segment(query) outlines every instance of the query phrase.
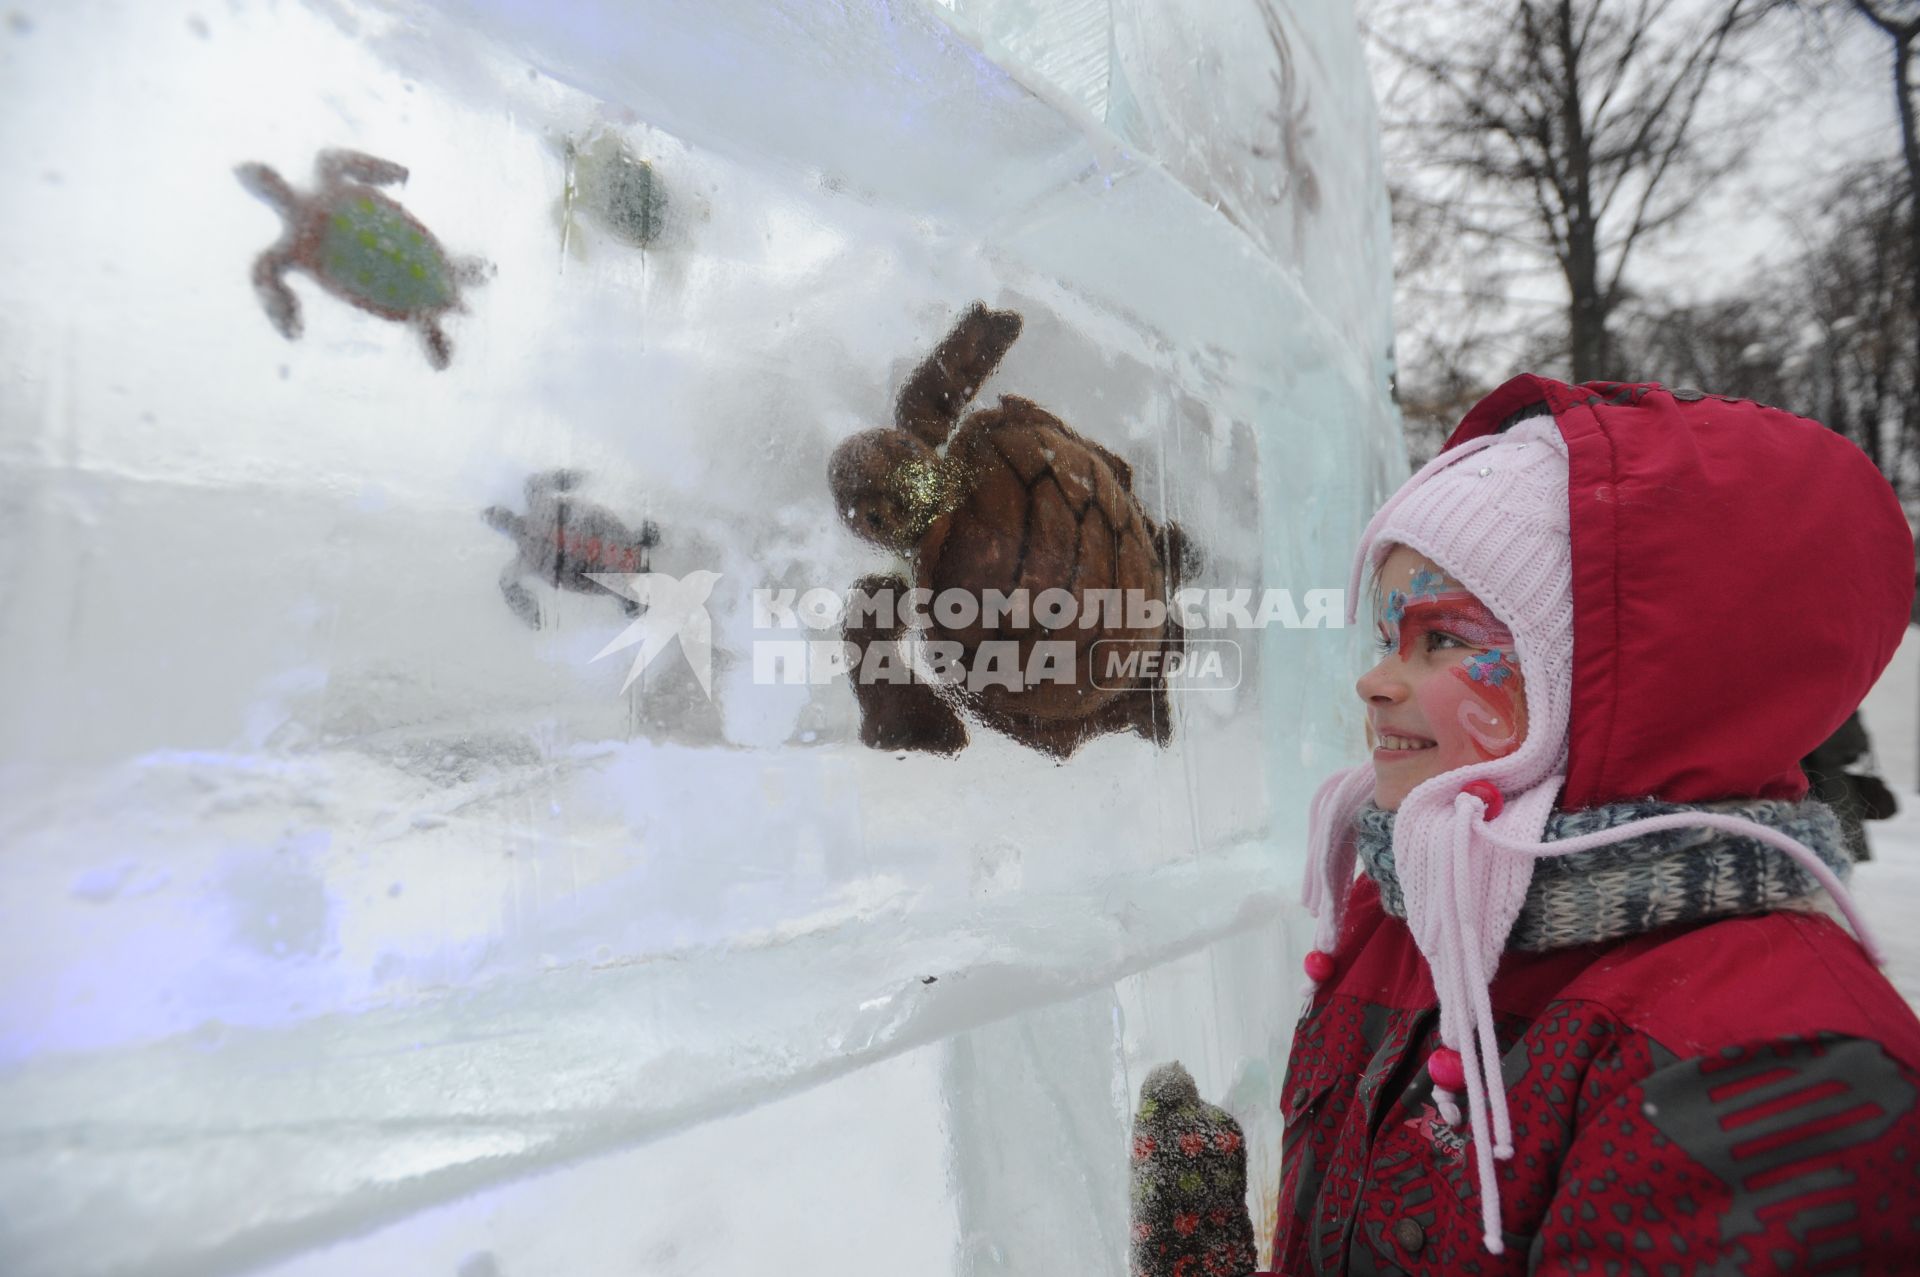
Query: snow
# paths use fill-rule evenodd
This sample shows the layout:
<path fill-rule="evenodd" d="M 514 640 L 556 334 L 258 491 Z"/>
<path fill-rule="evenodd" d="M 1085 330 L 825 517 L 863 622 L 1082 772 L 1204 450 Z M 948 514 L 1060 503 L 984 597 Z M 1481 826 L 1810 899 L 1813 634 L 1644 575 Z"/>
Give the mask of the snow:
<path fill-rule="evenodd" d="M 1895 789 L 1901 811 L 1891 820 L 1866 824 L 1873 859 L 1856 866 L 1850 886 L 1886 956 L 1886 975 L 1911 1003 L 1920 1009 L 1920 862 L 1920 793 L 1915 790 L 1915 766 L 1920 757 L 1915 735 L 1920 734 L 1920 627 L 1910 627 L 1895 658 L 1861 709 L 1874 747 L 1877 773 Z"/>

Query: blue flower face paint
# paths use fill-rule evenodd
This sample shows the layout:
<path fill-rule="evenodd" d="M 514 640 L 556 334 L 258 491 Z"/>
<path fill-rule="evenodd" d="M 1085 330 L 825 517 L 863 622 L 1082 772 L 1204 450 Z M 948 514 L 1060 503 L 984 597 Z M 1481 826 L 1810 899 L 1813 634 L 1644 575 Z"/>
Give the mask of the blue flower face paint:
<path fill-rule="evenodd" d="M 1508 678 L 1518 676 L 1517 662 L 1511 653 L 1495 649 L 1477 654 L 1469 658 L 1464 668 L 1470 680 L 1494 686 L 1502 685 Z"/>

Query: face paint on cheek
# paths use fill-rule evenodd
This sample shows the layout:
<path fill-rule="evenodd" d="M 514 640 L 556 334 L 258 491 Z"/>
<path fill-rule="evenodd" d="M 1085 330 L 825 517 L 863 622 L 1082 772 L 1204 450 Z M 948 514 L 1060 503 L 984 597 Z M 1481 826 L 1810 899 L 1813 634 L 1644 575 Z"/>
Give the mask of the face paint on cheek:
<path fill-rule="evenodd" d="M 1471 697 L 1462 701 L 1459 711 L 1459 727 L 1480 754 L 1479 762 L 1511 754 L 1520 743 L 1510 698 L 1504 707 L 1482 703 Z"/>
<path fill-rule="evenodd" d="M 1438 772 L 1511 754 L 1522 741 L 1516 695 L 1522 690 L 1519 674 L 1502 652 L 1477 654 L 1463 665 L 1427 681 L 1416 694 L 1423 713 L 1436 738 Z M 1503 676 L 1495 680 L 1490 672 L 1497 665 Z M 1474 665 L 1480 667 L 1481 677 L 1475 678 Z"/>

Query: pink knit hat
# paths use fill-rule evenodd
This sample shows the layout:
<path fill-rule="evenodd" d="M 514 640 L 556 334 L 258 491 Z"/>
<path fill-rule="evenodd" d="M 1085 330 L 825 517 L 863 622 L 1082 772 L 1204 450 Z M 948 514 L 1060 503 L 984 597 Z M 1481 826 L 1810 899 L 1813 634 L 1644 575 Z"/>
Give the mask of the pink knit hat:
<path fill-rule="evenodd" d="M 1499 1201 L 1493 1161 L 1512 1156 L 1511 1131 L 1488 990 L 1508 936 L 1524 904 L 1536 858 L 1582 851 L 1663 828 L 1716 826 L 1777 847 L 1792 856 L 1835 896 L 1871 954 L 1878 955 L 1841 884 L 1812 851 L 1775 830 L 1732 816 L 1695 811 L 1650 818 L 1581 837 L 1543 844 L 1541 839 L 1566 777 L 1574 634 L 1567 447 L 1544 404 L 1536 415 L 1523 414 L 1505 433 L 1482 436 L 1436 456 L 1389 499 L 1364 530 L 1349 585 L 1349 622 L 1354 620 L 1363 578 L 1399 544 L 1420 552 L 1477 596 L 1513 633 L 1527 701 L 1528 734 L 1515 753 L 1447 771 L 1416 786 L 1401 803 L 1394 821 L 1393 850 L 1411 934 L 1429 965 L 1440 1008 L 1440 1034 L 1445 1048 L 1430 1063 L 1437 1106 L 1448 1123 L 1459 1124 L 1459 1089 L 1468 1100 L 1487 1249 L 1502 1253 Z M 1328 976 L 1357 855 L 1353 821 L 1373 791 L 1373 768 L 1366 764 L 1329 777 L 1311 803 L 1304 903 L 1316 917 L 1316 953 L 1309 963 L 1310 989 Z"/>

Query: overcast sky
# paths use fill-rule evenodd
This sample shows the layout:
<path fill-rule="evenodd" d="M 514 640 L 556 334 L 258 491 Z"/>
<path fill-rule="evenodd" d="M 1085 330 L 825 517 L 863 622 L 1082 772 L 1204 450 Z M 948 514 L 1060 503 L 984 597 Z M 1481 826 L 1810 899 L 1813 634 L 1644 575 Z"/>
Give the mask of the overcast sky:
<path fill-rule="evenodd" d="M 1751 275 L 1788 260 L 1796 249 L 1795 228 L 1844 167 L 1867 157 L 1898 158 L 1899 140 L 1892 90 L 1890 41 L 1862 20 L 1830 21 L 1824 38 L 1788 20 L 1775 26 L 1773 42 L 1754 56 L 1750 69 L 1722 81 L 1719 92 L 1773 108 L 1744 166 L 1702 202 L 1698 215 L 1680 224 L 1672 235 L 1637 245 L 1628 279 L 1644 293 L 1666 288 L 1675 302 L 1699 302 L 1730 292 Z M 1403 286 L 1398 318 L 1403 359 L 1418 348 L 1417 326 L 1449 322 L 1448 284 L 1437 278 L 1410 296 Z M 1528 312 L 1550 315 L 1565 305 L 1564 283 L 1544 259 L 1539 275 L 1516 278 L 1505 292 L 1520 328 Z M 1370 47 L 1377 96 L 1386 99 L 1394 72 L 1389 57 Z M 1447 4 L 1414 9 L 1414 20 L 1446 24 Z M 1393 0 L 1360 0 L 1356 8 L 1364 18 L 1382 11 Z M 1497 343 L 1506 350 L 1495 359 L 1520 359 L 1519 336 Z M 1385 151 L 1391 181 L 1409 176 L 1394 170 L 1396 147 L 1390 139 Z"/>

